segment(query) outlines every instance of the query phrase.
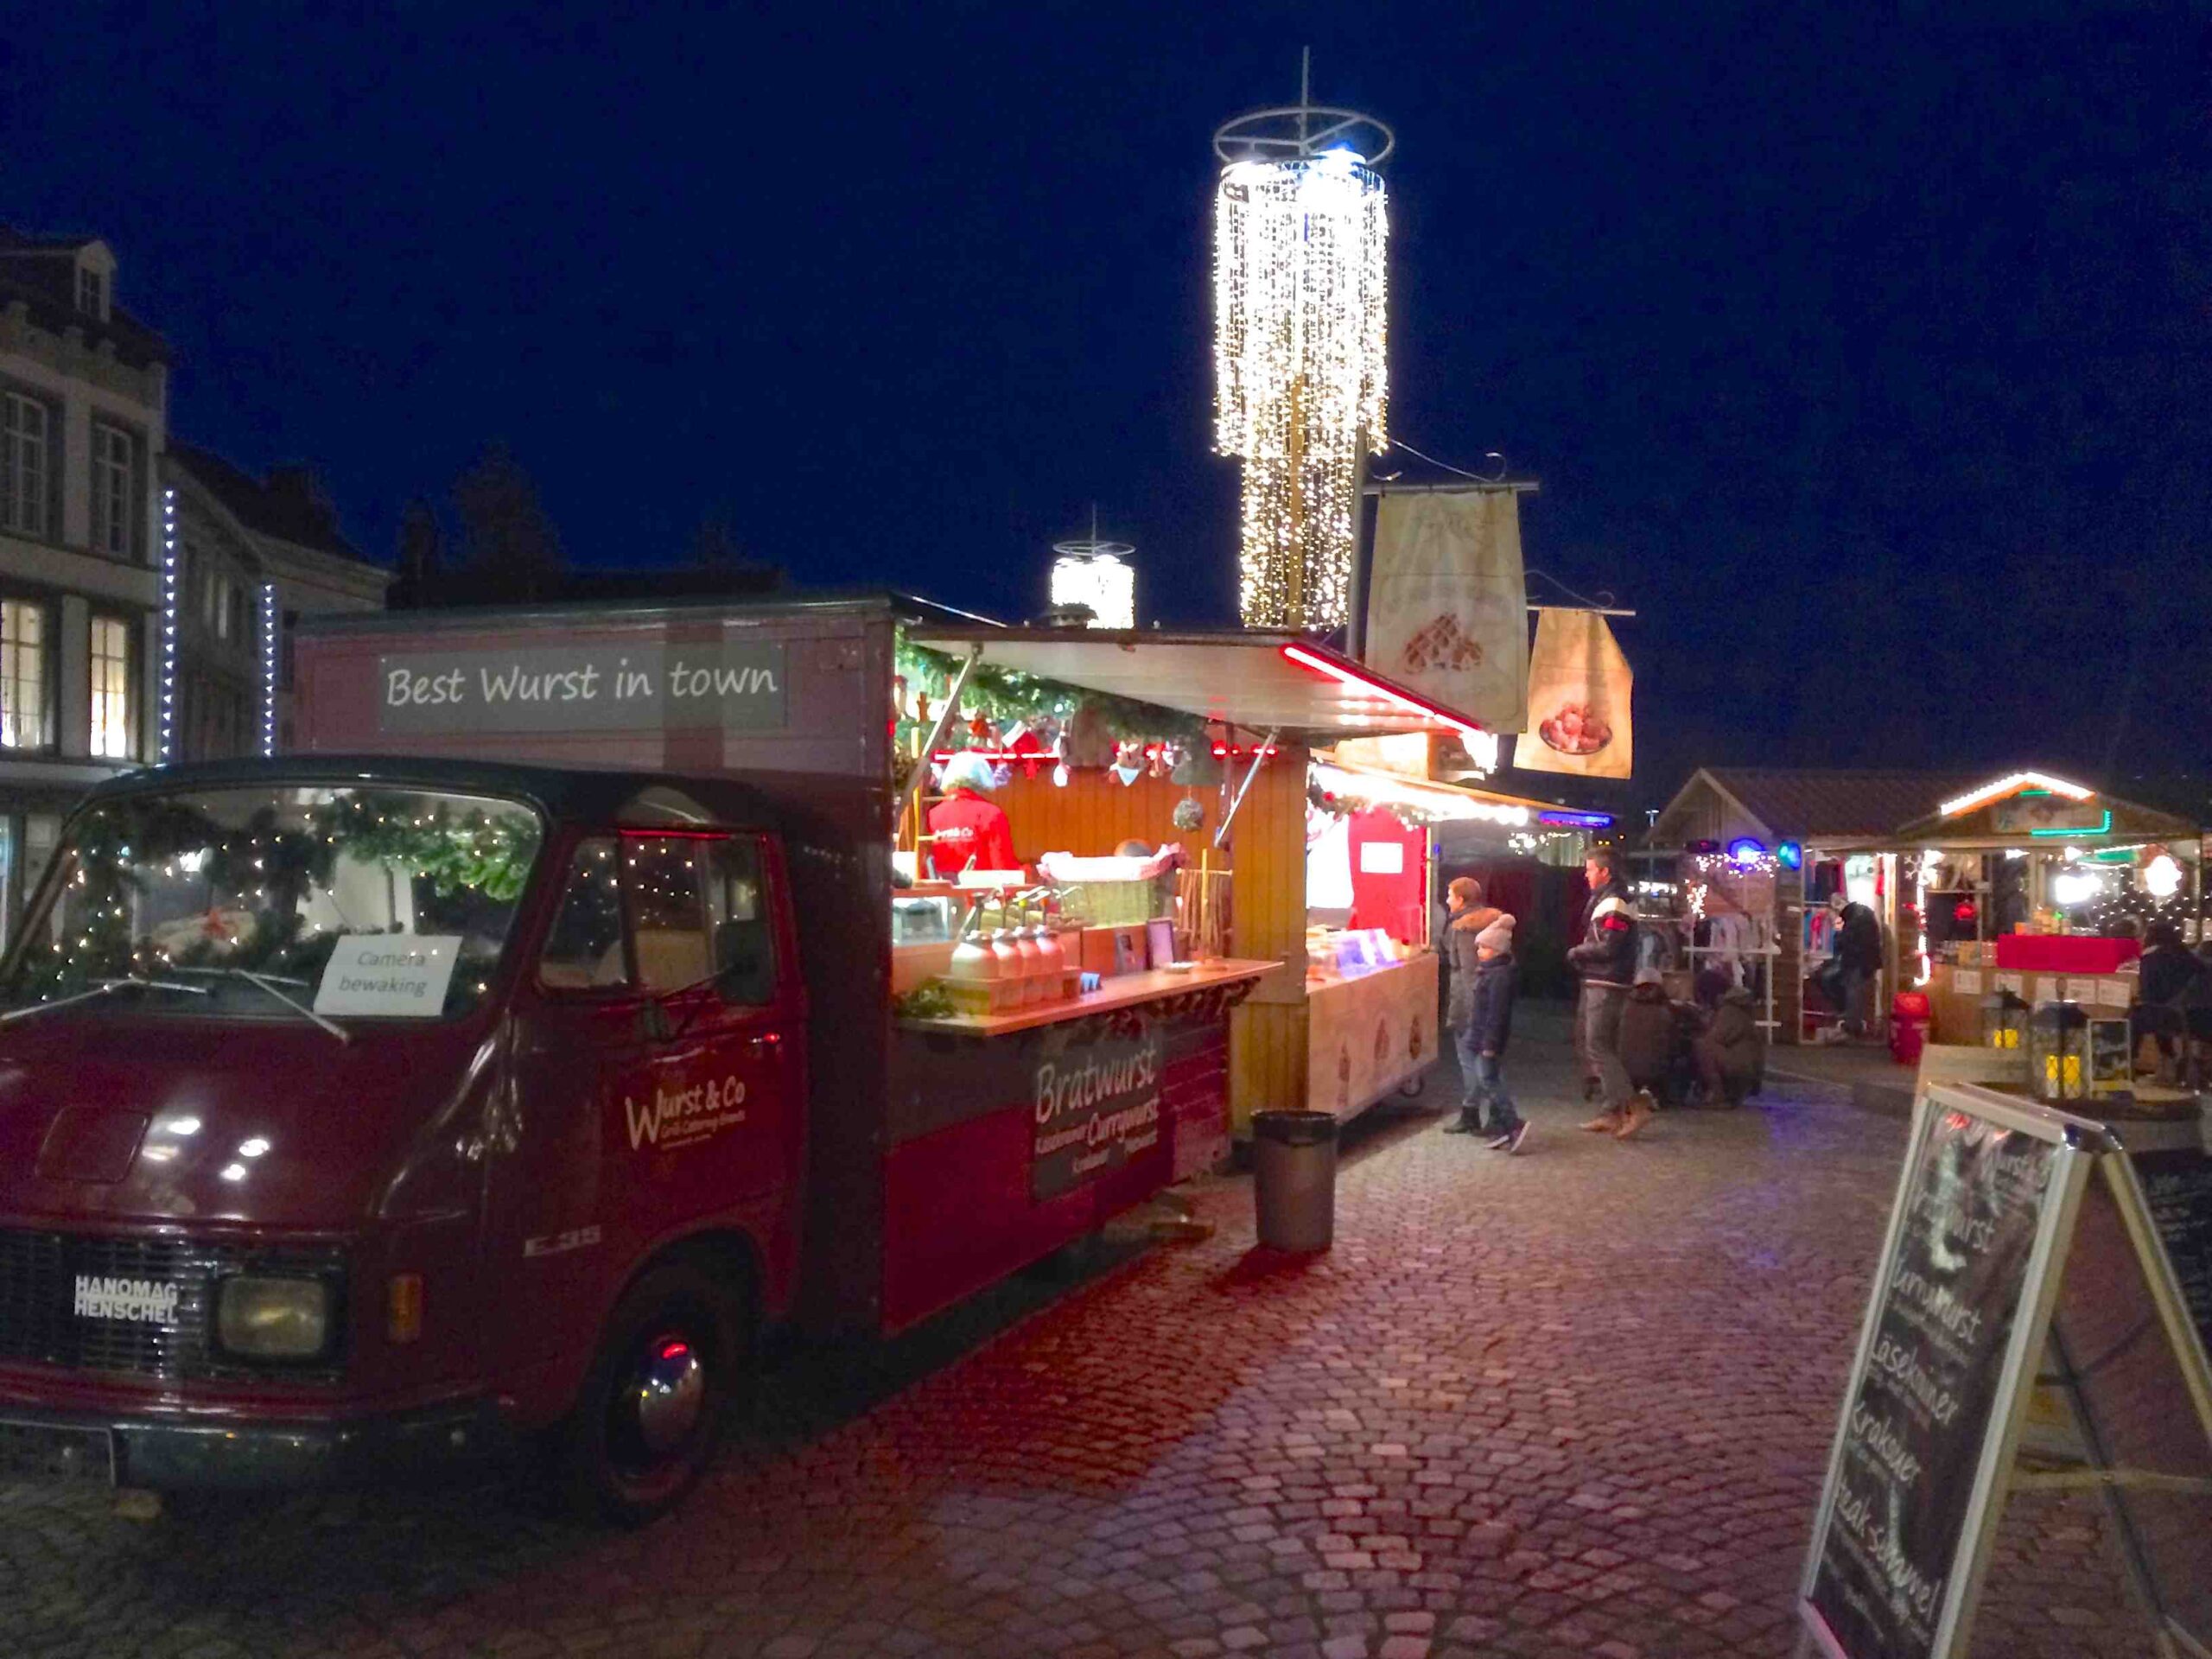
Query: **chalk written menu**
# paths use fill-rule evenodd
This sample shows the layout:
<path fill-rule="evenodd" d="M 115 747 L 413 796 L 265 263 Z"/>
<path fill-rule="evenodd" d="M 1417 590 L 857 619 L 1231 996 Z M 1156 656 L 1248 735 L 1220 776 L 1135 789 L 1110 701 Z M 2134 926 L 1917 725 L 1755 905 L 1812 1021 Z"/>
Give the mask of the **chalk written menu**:
<path fill-rule="evenodd" d="M 2131 1160 L 2143 1186 L 2151 1216 L 2207 1353 L 2212 1353 L 2212 1155 L 2195 1147 L 2132 1154 Z"/>
<path fill-rule="evenodd" d="M 1992 1421 L 2006 1345 L 2018 1313 L 2057 1148 L 1957 1110 L 1935 1112 L 1900 1198 L 1905 1214 L 1878 1284 L 1876 1317 L 1867 1358 L 1846 1401 L 1842 1454 L 1810 1600 L 1851 1659 L 1919 1659 L 1930 1653 L 1959 1553 L 1977 1466 Z"/>

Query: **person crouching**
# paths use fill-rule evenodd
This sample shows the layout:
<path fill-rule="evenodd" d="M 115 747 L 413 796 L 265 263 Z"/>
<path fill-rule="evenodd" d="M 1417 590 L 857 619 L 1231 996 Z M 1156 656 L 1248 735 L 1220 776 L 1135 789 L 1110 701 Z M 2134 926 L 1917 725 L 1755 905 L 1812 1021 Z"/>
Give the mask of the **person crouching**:
<path fill-rule="evenodd" d="M 1453 919 L 1446 934 L 1453 964 L 1452 1024 L 1465 1091 L 1459 1119 L 1446 1127 L 1448 1133 L 1484 1133 L 1491 1148 L 1513 1154 L 1524 1144 L 1529 1127 L 1518 1113 L 1503 1084 L 1503 1057 L 1510 1034 L 1517 975 L 1513 949 L 1514 918 L 1495 909 L 1476 907 L 1479 889 L 1462 896 L 1458 881 L 1453 882 Z"/>

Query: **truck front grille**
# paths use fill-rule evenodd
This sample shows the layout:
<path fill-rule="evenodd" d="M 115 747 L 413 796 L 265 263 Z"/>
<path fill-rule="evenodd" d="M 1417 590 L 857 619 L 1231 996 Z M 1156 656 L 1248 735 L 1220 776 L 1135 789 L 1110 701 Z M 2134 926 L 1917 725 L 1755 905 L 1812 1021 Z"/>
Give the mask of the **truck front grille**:
<path fill-rule="evenodd" d="M 0 1362 L 33 1363 L 86 1372 L 175 1380 L 223 1380 L 270 1376 L 273 1368 L 245 1364 L 221 1355 L 212 1340 L 216 1285 L 224 1276 L 247 1271 L 323 1276 L 342 1289 L 344 1253 L 337 1246 L 268 1247 L 170 1237 L 124 1236 L 0 1229 Z M 102 1287 L 128 1287 L 124 1317 L 87 1317 L 77 1308 L 80 1281 Z M 334 1357 L 315 1368 L 283 1367 L 282 1375 L 303 1381 L 334 1380 L 341 1363 Z"/>

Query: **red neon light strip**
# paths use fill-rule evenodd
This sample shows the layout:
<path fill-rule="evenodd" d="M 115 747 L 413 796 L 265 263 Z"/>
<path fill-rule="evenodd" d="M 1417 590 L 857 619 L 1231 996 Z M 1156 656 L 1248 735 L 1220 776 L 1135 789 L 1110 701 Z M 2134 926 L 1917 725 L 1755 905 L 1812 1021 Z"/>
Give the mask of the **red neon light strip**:
<path fill-rule="evenodd" d="M 1351 687 L 1369 692 L 1392 703 L 1419 712 L 1464 733 L 1483 735 L 1484 728 L 1422 699 L 1385 684 L 1293 643 L 1281 646 L 1282 656 L 1294 663 Z"/>

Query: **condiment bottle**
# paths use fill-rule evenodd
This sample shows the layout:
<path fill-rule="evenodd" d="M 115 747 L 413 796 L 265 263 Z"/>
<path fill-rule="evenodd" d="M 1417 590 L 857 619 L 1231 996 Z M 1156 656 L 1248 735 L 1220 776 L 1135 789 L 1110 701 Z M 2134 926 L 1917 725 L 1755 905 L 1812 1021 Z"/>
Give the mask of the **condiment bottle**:
<path fill-rule="evenodd" d="M 1014 941 L 1018 955 L 1017 970 L 1022 981 L 1021 1001 L 1033 1004 L 1046 999 L 1045 983 L 1041 976 L 1041 952 L 1033 927 L 1025 926 L 1014 930 Z"/>
<path fill-rule="evenodd" d="M 1040 925 L 1037 940 L 1039 959 L 1039 975 L 1042 990 L 1040 1001 L 1058 1001 L 1065 993 L 1065 952 L 1058 939 L 1057 930 L 1052 926 L 1048 919 Z"/>
<path fill-rule="evenodd" d="M 1002 925 L 992 933 L 992 949 L 997 965 L 997 978 L 1007 988 L 1003 1000 L 1007 1006 L 1019 1006 L 1027 998 L 1027 989 L 1022 979 L 1024 966 L 1015 939 L 1014 929 Z M 1007 918 L 1001 910 L 1001 923 Z"/>
<path fill-rule="evenodd" d="M 976 925 L 980 919 L 981 909 L 979 905 L 962 930 L 947 968 L 947 977 L 958 982 L 988 983 L 998 979 L 1001 966 L 990 942 L 981 935 Z"/>

